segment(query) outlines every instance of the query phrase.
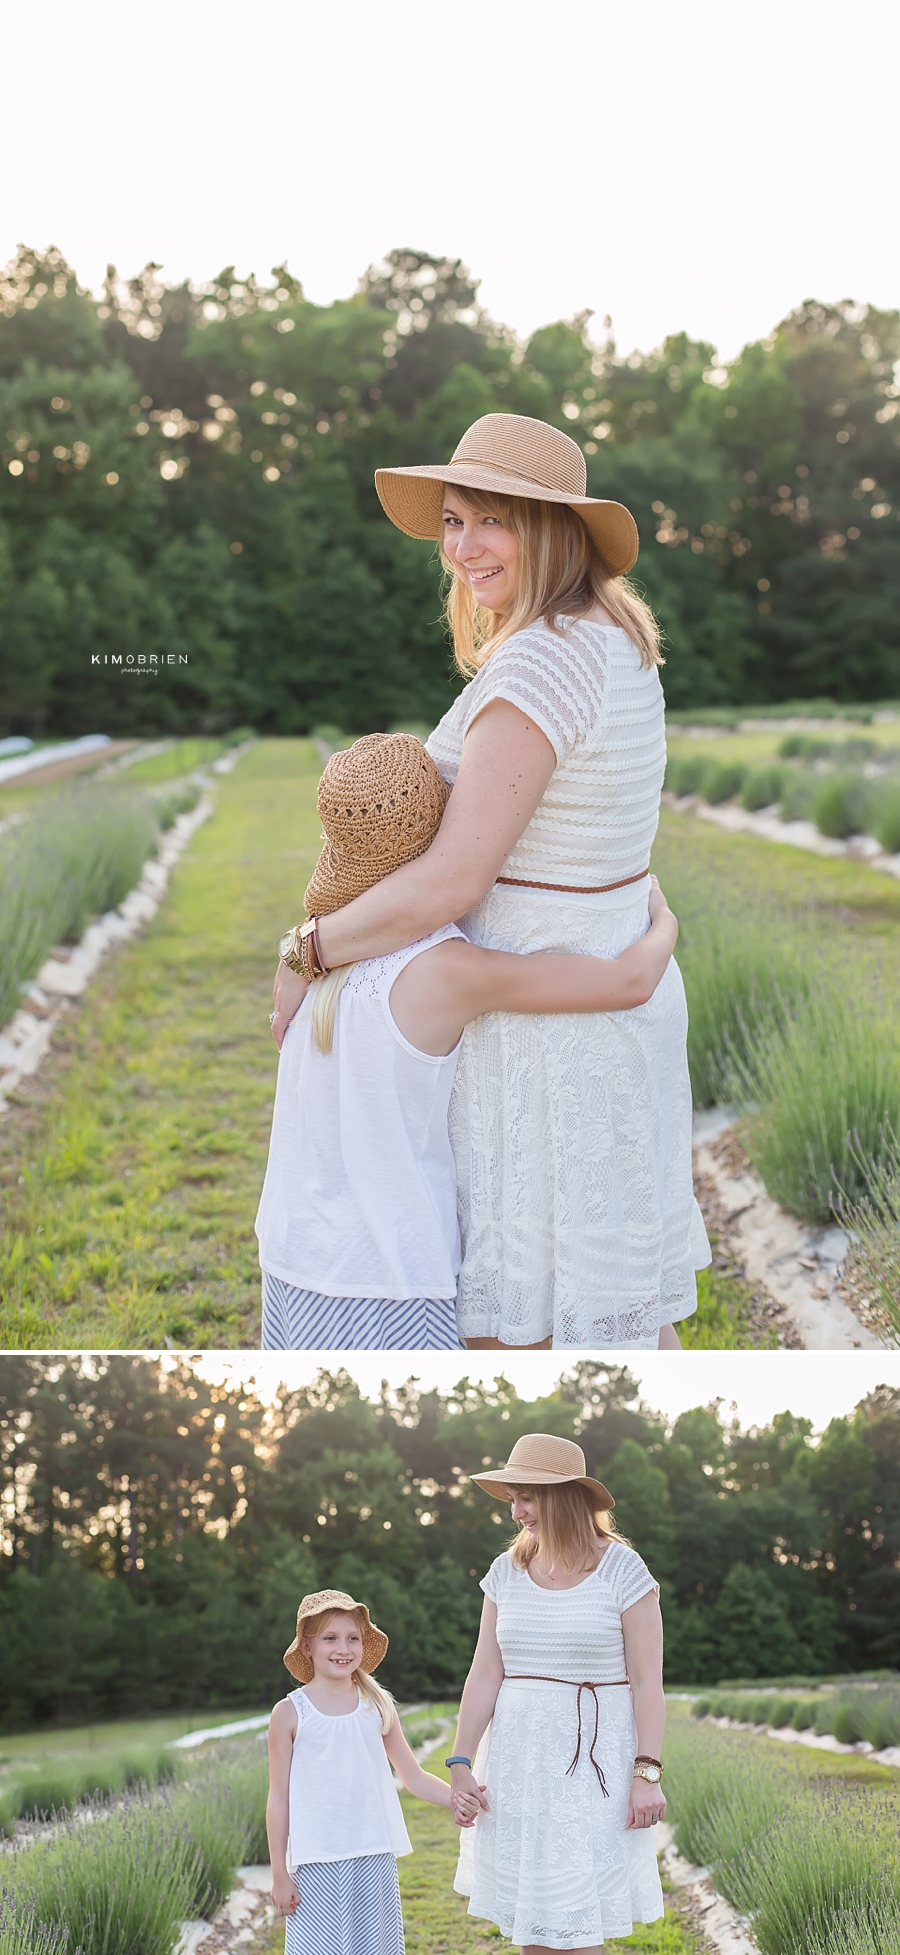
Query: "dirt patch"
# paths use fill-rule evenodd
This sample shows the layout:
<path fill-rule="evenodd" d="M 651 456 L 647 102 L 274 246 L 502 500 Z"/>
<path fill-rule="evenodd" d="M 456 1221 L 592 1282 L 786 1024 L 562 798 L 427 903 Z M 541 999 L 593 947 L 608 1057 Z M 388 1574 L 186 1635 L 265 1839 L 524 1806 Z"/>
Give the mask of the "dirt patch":
<path fill-rule="evenodd" d="M 111 742 L 101 749 L 74 755 L 62 760 L 42 766 L 37 764 L 30 770 L 21 772 L 10 779 L 8 786 L 15 789 L 51 783 L 87 769 L 94 768 L 117 755 L 135 747 L 139 743 L 133 740 Z M 0 797 L 2 793 L 4 783 L 0 787 Z"/>
<path fill-rule="evenodd" d="M 771 1295 L 761 1283 L 750 1284 L 747 1280 L 736 1217 L 729 1212 L 712 1177 L 695 1170 L 694 1191 L 703 1215 L 712 1248 L 712 1268 L 742 1283 L 747 1289 L 748 1330 L 753 1344 L 769 1344 L 774 1329 L 779 1347 L 791 1349 L 803 1348 L 803 1344 L 791 1322 L 787 1306 Z M 750 1165 L 733 1135 L 728 1133 L 712 1149 L 731 1174 L 746 1172 Z"/>

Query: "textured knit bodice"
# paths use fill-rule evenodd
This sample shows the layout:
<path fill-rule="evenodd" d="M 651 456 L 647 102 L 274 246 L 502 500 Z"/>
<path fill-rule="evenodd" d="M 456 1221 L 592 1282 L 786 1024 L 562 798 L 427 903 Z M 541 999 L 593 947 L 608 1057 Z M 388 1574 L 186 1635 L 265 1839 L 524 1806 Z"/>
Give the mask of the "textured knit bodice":
<path fill-rule="evenodd" d="M 541 1587 L 505 1553 L 495 1560 L 480 1586 L 497 1607 L 497 1637 L 507 1677 L 523 1676 L 552 1678 L 574 1683 L 585 1682 L 612 1684 L 627 1677 L 621 1619 L 623 1611 L 657 1586 L 643 1561 L 632 1549 L 615 1540 L 607 1547 L 595 1572 L 573 1588 L 552 1591 Z"/>
<path fill-rule="evenodd" d="M 563 636 L 539 621 L 514 635 L 490 657 L 455 701 L 426 742 L 445 780 L 455 781 L 466 733 L 479 712 L 496 697 L 513 702 L 541 728 L 555 752 L 558 764 L 537 811 L 504 865 L 504 876 L 576 887 L 608 885 L 646 870 L 657 825 L 660 793 L 665 769 L 664 702 L 657 669 L 642 667 L 637 648 L 623 630 L 585 620 L 565 620 Z"/>

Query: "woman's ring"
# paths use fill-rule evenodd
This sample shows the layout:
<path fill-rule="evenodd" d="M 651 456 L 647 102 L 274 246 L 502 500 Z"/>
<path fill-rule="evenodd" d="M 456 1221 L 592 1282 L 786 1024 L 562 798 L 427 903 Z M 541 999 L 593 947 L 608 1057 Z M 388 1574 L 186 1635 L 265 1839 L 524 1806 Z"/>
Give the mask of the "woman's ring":
<path fill-rule="evenodd" d="M 658 1822 L 658 1815 L 654 1815 L 651 1819 L 651 1825 L 655 1826 Z"/>
<path fill-rule="evenodd" d="M 269 1015 L 269 1020 L 270 1026 L 273 1024 L 276 1013 L 274 1009 Z"/>

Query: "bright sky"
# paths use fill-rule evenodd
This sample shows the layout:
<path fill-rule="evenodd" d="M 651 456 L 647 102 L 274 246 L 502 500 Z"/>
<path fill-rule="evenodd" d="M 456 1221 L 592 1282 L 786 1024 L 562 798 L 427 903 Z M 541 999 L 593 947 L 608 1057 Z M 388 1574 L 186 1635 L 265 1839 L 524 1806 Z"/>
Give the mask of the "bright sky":
<path fill-rule="evenodd" d="M 776 1413 L 786 1410 L 811 1419 L 817 1433 L 834 1417 L 845 1415 L 868 1393 L 884 1382 L 900 1390 L 900 1353 L 691 1352 L 681 1353 L 596 1353 L 626 1365 L 639 1383 L 643 1401 L 672 1420 L 686 1409 L 721 1399 L 726 1418 L 734 1404 L 743 1427 L 768 1424 Z M 424 1388 L 450 1389 L 461 1377 L 490 1381 L 503 1372 L 521 1396 L 539 1396 L 549 1391 L 578 1354 L 546 1353 L 513 1353 L 501 1358 L 492 1353 L 346 1352 L 292 1354 L 204 1353 L 202 1371 L 213 1380 L 253 1378 L 263 1399 L 273 1396 L 280 1381 L 295 1386 L 311 1381 L 320 1369 L 349 1371 L 368 1398 L 377 1399 L 382 1378 L 396 1387 L 414 1376 Z"/>
<path fill-rule="evenodd" d="M 0 259 L 20 242 L 58 246 L 95 289 L 110 259 L 126 275 L 155 258 L 168 278 L 205 279 L 227 264 L 263 275 L 284 258 L 317 303 L 350 294 L 367 265 L 398 244 L 461 257 L 482 280 L 482 303 L 520 333 L 585 308 L 611 315 L 620 348 L 648 347 L 679 328 L 709 339 L 728 357 L 807 296 L 900 304 L 894 149 L 900 18 L 896 0 L 870 0 L 860 12 L 830 0 L 687 0 L 642 0 L 628 7 L 608 0 L 481 0 L 477 6 L 405 0 L 374 8 L 368 0 L 254 0 L 157 0 L 151 9 L 111 0 L 42 0 L 5 11 L 4 169 L 0 201 Z"/>

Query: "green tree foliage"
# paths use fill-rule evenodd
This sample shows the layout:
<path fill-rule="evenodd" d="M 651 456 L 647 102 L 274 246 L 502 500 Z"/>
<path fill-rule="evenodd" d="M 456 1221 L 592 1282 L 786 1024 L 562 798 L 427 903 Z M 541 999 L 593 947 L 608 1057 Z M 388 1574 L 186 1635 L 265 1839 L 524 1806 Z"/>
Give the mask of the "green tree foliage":
<path fill-rule="evenodd" d="M 668 643 L 666 694 L 676 707 L 820 696 L 866 700 L 900 693 L 900 380 L 900 313 L 809 302 L 724 368 L 709 345 L 675 334 L 653 353 L 621 358 L 613 342 L 592 340 L 589 314 L 540 328 L 522 345 L 478 307 L 476 282 L 459 262 L 401 250 L 367 272 L 353 298 L 316 307 L 283 266 L 264 285 L 226 269 L 206 288 L 164 286 L 153 264 L 126 284 L 111 270 L 100 303 L 84 290 L 59 253 L 21 252 L 0 280 L 0 691 L 4 731 L 217 729 L 237 721 L 288 734 L 324 721 L 357 730 L 440 715 L 456 684 L 440 619 L 435 560 L 385 521 L 372 486 L 375 466 L 444 459 L 475 416 L 503 409 L 538 416 L 568 430 L 587 454 L 590 492 L 626 501 L 643 536 L 637 578 L 661 615 Z M 137 684 L 110 660 L 173 655 L 163 677 Z"/>
<path fill-rule="evenodd" d="M 12 1354 L 0 1370 L 0 1696 L 7 1726 L 272 1699 L 285 1685 L 281 1659 L 302 1593 L 335 1584 L 361 1595 L 391 1637 L 384 1678 L 403 1696 L 443 1695 L 459 1687 L 468 1666 L 480 1612 L 479 1578 L 510 1537 L 506 1510 L 470 1484 L 469 1472 L 502 1462 L 521 1432 L 545 1429 L 577 1438 L 617 1497 L 617 1520 L 662 1583 L 670 1680 L 688 1682 L 898 1664 L 900 1647 L 900 1394 L 883 1386 L 813 1445 L 808 1422 L 785 1415 L 747 1434 L 706 1407 L 682 1415 L 670 1429 L 640 1401 L 624 1367 L 580 1360 L 546 1398 L 528 1402 L 505 1383 L 423 1392 L 413 1383 L 371 1405 L 345 1373 L 328 1374 L 263 1406 L 252 1389 L 210 1385 L 188 1362 L 125 1357 L 55 1358 Z"/>

